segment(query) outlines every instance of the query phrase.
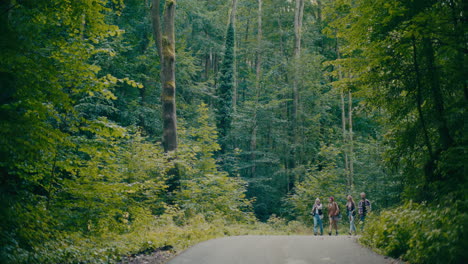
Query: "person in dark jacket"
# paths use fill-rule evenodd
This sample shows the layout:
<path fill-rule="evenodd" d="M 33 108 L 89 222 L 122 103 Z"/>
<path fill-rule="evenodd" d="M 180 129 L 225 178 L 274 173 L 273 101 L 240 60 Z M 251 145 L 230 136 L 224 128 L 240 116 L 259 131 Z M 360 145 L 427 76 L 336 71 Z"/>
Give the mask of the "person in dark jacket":
<path fill-rule="evenodd" d="M 370 201 L 366 199 L 366 195 L 363 191 L 360 195 L 361 196 L 361 200 L 359 202 L 358 208 L 360 219 L 361 227 L 361 231 L 363 230 L 364 226 L 365 219 L 367 214 L 371 211 L 371 205 Z"/>
<path fill-rule="evenodd" d="M 319 198 L 316 198 L 311 214 L 312 214 L 314 222 L 314 235 L 317 235 L 318 227 L 319 225 L 320 229 L 320 235 L 323 235 L 323 220 L 322 222 L 323 217 L 323 213 L 322 209 L 323 207 L 321 203 Z"/>

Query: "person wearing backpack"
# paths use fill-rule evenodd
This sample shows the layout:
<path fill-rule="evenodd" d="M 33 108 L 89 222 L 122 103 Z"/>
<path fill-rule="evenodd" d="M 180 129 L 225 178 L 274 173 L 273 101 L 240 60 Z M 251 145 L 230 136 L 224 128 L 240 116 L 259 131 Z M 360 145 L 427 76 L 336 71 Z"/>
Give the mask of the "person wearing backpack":
<path fill-rule="evenodd" d="M 361 231 L 363 230 L 364 226 L 365 219 L 367 214 L 371 211 L 371 205 L 370 201 L 366 199 L 366 195 L 363 191 L 360 195 L 361 196 L 361 200 L 359 201 L 358 208 L 360 219 L 361 227 Z"/>
<path fill-rule="evenodd" d="M 332 229 L 335 228 L 336 234 L 337 236 L 338 234 L 338 228 L 337 223 L 339 219 L 340 210 L 338 204 L 334 201 L 334 197 L 330 197 L 329 199 L 328 210 L 329 222 L 330 220 L 329 229 L 329 234 L 331 237 L 332 231 Z"/>
<path fill-rule="evenodd" d="M 322 219 L 323 219 L 322 205 L 319 198 L 316 198 L 311 214 L 312 214 L 314 222 L 314 235 L 317 235 L 318 227 L 319 225 L 320 229 L 320 235 L 323 235 L 323 223 Z"/>
<path fill-rule="evenodd" d="M 353 235 L 352 234 L 353 231 L 355 235 L 357 234 L 355 224 L 356 206 L 356 205 L 351 195 L 348 195 L 347 198 L 346 208 L 347 210 L 347 214 L 350 224 L 349 235 Z"/>

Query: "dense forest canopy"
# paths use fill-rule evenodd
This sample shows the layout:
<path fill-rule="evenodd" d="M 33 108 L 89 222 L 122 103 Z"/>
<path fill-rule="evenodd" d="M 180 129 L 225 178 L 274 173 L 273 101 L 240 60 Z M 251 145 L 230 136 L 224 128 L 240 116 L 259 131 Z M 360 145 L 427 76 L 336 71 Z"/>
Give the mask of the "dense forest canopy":
<path fill-rule="evenodd" d="M 223 1 L 195 0 L 5 0 L 0 2 L 0 234 L 0 262 L 11 263 L 97 261 L 80 257 L 96 238 L 115 236 L 129 237 L 149 226 L 170 222 L 177 226 L 196 225 L 195 219 L 227 225 L 281 219 L 310 225 L 311 206 L 316 197 L 335 196 L 343 205 L 347 194 L 367 193 L 375 211 L 383 213 L 368 235 L 386 233 L 376 225 L 389 220 L 395 207 L 422 212 L 427 207 L 451 207 L 451 214 L 438 214 L 423 224 L 440 231 L 428 240 L 425 233 L 410 239 L 411 225 L 402 224 L 394 230 L 407 230 L 400 243 L 385 253 L 405 257 L 416 263 L 428 263 L 424 257 L 450 252 L 449 262 L 461 262 L 467 242 L 467 154 L 466 109 L 468 90 L 466 61 L 468 52 L 466 6 L 463 0 L 229 0 Z M 106 249 L 95 256 L 126 254 L 115 249 Z M 134 251 L 151 246 L 142 244 L 128 249 Z M 378 247 L 375 236 L 370 245 Z M 418 254 L 431 249 L 431 254 Z"/>

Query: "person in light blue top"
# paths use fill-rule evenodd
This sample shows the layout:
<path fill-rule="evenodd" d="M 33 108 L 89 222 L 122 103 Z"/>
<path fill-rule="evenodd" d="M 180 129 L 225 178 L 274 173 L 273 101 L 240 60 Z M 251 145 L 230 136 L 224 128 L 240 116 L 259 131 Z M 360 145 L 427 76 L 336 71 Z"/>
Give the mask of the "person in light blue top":
<path fill-rule="evenodd" d="M 320 227 L 320 235 L 323 235 L 323 220 L 322 222 L 323 217 L 323 213 L 322 209 L 323 207 L 321 203 L 319 198 L 316 198 L 311 214 L 312 214 L 314 222 L 314 235 L 317 235 L 318 227 Z"/>

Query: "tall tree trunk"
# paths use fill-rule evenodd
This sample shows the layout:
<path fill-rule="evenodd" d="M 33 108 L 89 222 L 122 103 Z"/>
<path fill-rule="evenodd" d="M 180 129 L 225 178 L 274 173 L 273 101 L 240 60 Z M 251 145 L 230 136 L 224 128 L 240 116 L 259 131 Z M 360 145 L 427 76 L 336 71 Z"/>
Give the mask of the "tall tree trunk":
<path fill-rule="evenodd" d="M 413 55 L 413 64 L 415 72 L 415 76 L 417 92 L 416 95 L 417 105 L 417 109 L 423 132 L 424 138 L 425 143 L 428 150 L 428 153 L 431 161 L 435 159 L 434 158 L 431 142 L 430 141 L 428 132 L 424 115 L 422 109 L 423 100 L 422 93 L 422 88 L 420 72 L 417 53 L 416 41 L 414 36 L 412 37 Z"/>
<path fill-rule="evenodd" d="M 160 60 L 161 65 L 162 63 L 163 58 L 162 53 L 162 36 L 160 18 L 160 0 L 152 0 L 151 15 L 152 22 L 153 26 L 153 34 L 157 48 L 158 53 Z"/>
<path fill-rule="evenodd" d="M 344 88 L 340 88 L 340 92 L 341 112 L 342 130 L 343 144 L 343 149 L 345 165 L 345 173 L 347 180 L 349 190 L 351 190 L 351 186 L 350 173 L 348 155 L 347 138 L 348 138 L 347 134 L 346 119 L 346 112 L 345 101 Z M 336 40 L 335 47 L 335 51 L 337 55 L 337 56 L 338 61 L 341 57 L 338 46 L 338 40 Z M 338 80 L 342 80 L 343 79 L 343 75 L 341 70 L 341 66 L 339 64 L 338 69 Z"/>
<path fill-rule="evenodd" d="M 295 167 L 298 156 L 299 126 L 298 118 L 299 106 L 299 69 L 298 65 L 300 58 L 301 51 L 302 29 L 303 14 L 304 4 L 304 0 L 296 0 L 295 14 L 294 21 L 294 29 L 295 35 L 293 55 L 294 58 L 293 63 L 293 98 L 292 121 L 292 145 L 293 145 L 291 158 L 292 158 L 290 167 L 293 168 Z M 290 180 L 290 189 L 292 189 L 295 183 Z"/>
<path fill-rule="evenodd" d="M 467 13 L 462 11 L 466 10 L 466 1 L 448 0 L 451 11 L 452 20 L 453 26 L 453 35 L 455 38 L 455 43 L 460 46 L 457 49 L 457 57 L 462 58 L 466 55 L 464 55 L 468 49 L 468 45 L 464 31 L 464 27 L 466 22 L 466 17 L 464 20 L 463 18 Z M 457 79 L 456 83 L 459 83 L 461 89 L 463 89 L 464 97 L 465 101 L 468 101 L 468 83 L 464 80 L 466 79 L 465 74 L 467 71 L 466 66 L 463 59 L 458 59 L 454 62 L 456 63 L 457 74 L 453 77 Z"/>
<path fill-rule="evenodd" d="M 322 1 L 320 0 L 316 0 L 316 23 L 318 27 L 318 31 L 321 32 L 322 32 L 323 27 L 322 20 L 323 22 L 322 11 Z M 323 54 L 324 50 L 324 34 L 320 34 L 319 39 L 319 43 L 318 45 L 320 49 L 322 54 Z"/>
<path fill-rule="evenodd" d="M 255 176 L 256 168 L 255 159 L 256 161 L 256 154 L 257 134 L 258 126 L 257 121 L 258 101 L 260 89 L 261 72 L 262 56 L 262 50 L 261 52 L 262 44 L 262 0 L 258 0 L 258 31 L 257 36 L 256 67 L 255 100 L 255 107 L 253 120 L 254 126 L 252 133 L 251 146 L 251 160 L 253 163 L 251 171 L 252 176 Z"/>
<path fill-rule="evenodd" d="M 349 187 L 350 187 L 349 172 L 348 153 L 346 145 L 347 145 L 347 136 L 346 119 L 345 100 L 344 91 L 341 87 L 340 91 L 341 107 L 342 131 L 343 141 L 343 150 L 345 162 L 345 172 L 347 179 Z M 341 76 L 341 72 L 339 75 Z"/>
<path fill-rule="evenodd" d="M 237 5 L 237 0 L 232 0 L 232 5 L 230 19 L 230 24 L 231 22 L 233 29 L 234 27 L 234 50 L 233 59 L 234 57 L 233 64 L 233 93 L 232 98 L 233 112 L 236 112 L 237 101 L 238 97 L 237 84 L 237 62 L 236 49 L 237 43 L 235 35 L 236 29 L 236 25 Z"/>
<path fill-rule="evenodd" d="M 435 157 L 429 135 L 423 111 L 422 109 L 423 101 L 421 78 L 420 69 L 418 59 L 416 40 L 414 36 L 412 37 L 413 57 L 413 64 L 415 72 L 416 88 L 417 88 L 416 97 L 416 104 L 420 122 L 421 122 L 421 127 L 423 131 L 424 141 L 428 151 L 429 159 L 425 165 L 425 173 L 428 180 L 432 180 L 434 177 L 434 165 L 436 157 Z"/>
<path fill-rule="evenodd" d="M 320 30 L 322 27 L 322 1 L 320 0 L 315 1 L 317 2 L 317 22 L 319 26 Z"/>
<path fill-rule="evenodd" d="M 158 53 L 160 57 L 161 65 L 161 72 L 160 76 L 162 87 L 161 97 L 162 103 L 163 133 L 162 141 L 165 152 L 173 151 L 177 149 L 177 123 L 175 97 L 176 92 L 175 73 L 175 41 L 174 26 L 175 10 L 176 0 L 167 0 L 165 4 L 164 16 L 163 20 L 164 24 L 161 28 L 159 8 L 160 0 L 153 0 L 152 14 L 153 30 L 155 39 L 158 46 Z"/>
<path fill-rule="evenodd" d="M 283 31 L 282 26 L 281 15 L 279 17 L 278 15 L 277 20 L 279 32 L 279 40 L 280 54 L 283 55 L 284 55 L 284 48 Z M 280 9 L 280 14 L 281 14 L 281 10 Z"/>
<path fill-rule="evenodd" d="M 440 83 L 439 74 L 436 68 L 435 62 L 433 45 L 431 40 L 426 38 L 423 42 L 427 59 L 428 67 L 428 75 L 432 94 L 435 106 L 435 117 L 437 121 L 437 128 L 439 135 L 441 147 L 441 150 L 446 150 L 453 144 L 453 140 L 449 132 L 449 130 L 445 116 L 445 109 L 444 105 L 443 96 Z"/>
<path fill-rule="evenodd" d="M 294 68 L 293 91 L 293 98 L 294 96 L 293 105 L 293 117 L 296 124 L 298 117 L 299 100 L 298 81 L 298 66 L 297 64 L 300 57 L 301 50 L 302 30 L 303 13 L 304 5 L 304 0 L 296 0 L 295 16 L 294 21 L 295 38 L 294 47 Z"/>
<path fill-rule="evenodd" d="M 349 133 L 349 181 L 351 190 L 353 188 L 354 176 L 354 167 L 353 165 L 354 159 L 353 132 L 353 107 L 352 94 L 351 90 L 348 90 L 348 107 L 349 105 L 348 112 Z"/>

